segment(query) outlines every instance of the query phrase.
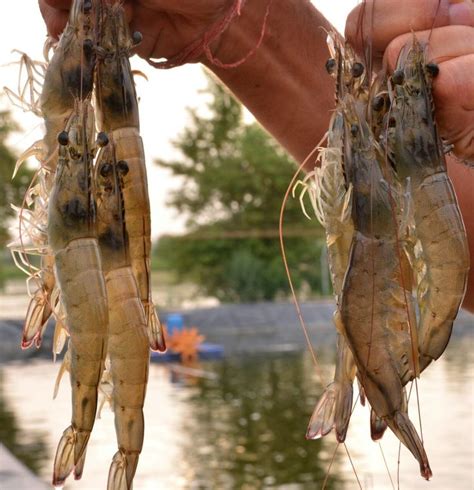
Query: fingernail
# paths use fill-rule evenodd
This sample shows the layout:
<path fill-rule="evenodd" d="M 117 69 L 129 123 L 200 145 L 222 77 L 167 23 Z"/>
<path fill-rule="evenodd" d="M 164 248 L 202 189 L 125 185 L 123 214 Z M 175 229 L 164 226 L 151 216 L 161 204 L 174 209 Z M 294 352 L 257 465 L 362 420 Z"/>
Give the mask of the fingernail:
<path fill-rule="evenodd" d="M 460 0 L 450 0 L 449 12 L 450 20 L 450 25 L 463 25 L 474 26 L 474 3 L 469 0 L 458 1 Z"/>

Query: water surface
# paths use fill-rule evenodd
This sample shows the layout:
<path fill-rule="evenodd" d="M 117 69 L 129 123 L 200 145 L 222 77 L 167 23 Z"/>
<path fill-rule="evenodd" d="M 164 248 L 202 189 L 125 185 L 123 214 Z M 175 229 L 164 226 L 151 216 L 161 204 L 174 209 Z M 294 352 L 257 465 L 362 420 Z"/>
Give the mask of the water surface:
<path fill-rule="evenodd" d="M 146 435 L 134 485 L 134 490 L 215 489 L 271 489 L 300 490 L 321 488 L 336 445 L 333 433 L 319 441 L 306 441 L 303 434 L 321 389 L 310 355 L 304 354 L 286 354 L 281 356 L 249 357 L 200 364 L 202 369 L 215 374 L 215 379 L 172 378 L 170 369 L 165 365 L 152 364 L 145 411 Z M 400 488 L 433 490 L 450 488 L 473 489 L 473 367 L 472 336 L 460 341 L 452 342 L 444 356 L 424 373 L 418 387 L 425 444 L 434 475 L 429 484 L 419 476 L 417 463 L 408 451 L 401 448 Z M 0 417 L 3 426 L 2 438 L 16 439 L 17 448 L 34 460 L 34 467 L 44 481 L 50 481 L 55 448 L 62 432 L 70 422 L 70 390 L 68 380 L 64 379 L 57 399 L 53 401 L 51 396 L 58 365 L 42 360 L 25 363 L 16 362 L 1 366 Z M 378 443 L 371 442 L 369 434 L 369 410 L 358 403 L 349 428 L 347 446 L 363 489 L 393 489 Z M 68 481 L 66 489 L 105 490 L 109 463 L 116 450 L 112 413 L 106 407 L 96 423 L 89 444 L 84 475 L 81 481 Z M 359 487 L 344 446 L 337 448 L 326 489 L 351 489 Z M 395 487 L 397 475 L 398 442 L 390 433 L 386 433 L 381 444 Z M 333 352 L 323 352 L 321 358 L 324 379 L 328 383 L 332 374 Z M 416 398 L 413 390 L 410 415 L 418 428 Z"/>

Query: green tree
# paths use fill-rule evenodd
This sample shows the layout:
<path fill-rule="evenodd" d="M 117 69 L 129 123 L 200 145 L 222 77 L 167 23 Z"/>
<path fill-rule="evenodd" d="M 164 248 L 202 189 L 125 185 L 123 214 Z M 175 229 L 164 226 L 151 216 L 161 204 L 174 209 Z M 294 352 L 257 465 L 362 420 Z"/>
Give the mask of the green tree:
<path fill-rule="evenodd" d="M 12 120 L 9 111 L 1 111 L 0 114 L 0 244 L 2 249 L 10 238 L 8 228 L 15 213 L 11 207 L 11 202 L 19 206 L 31 179 L 33 173 L 25 167 L 21 168 L 13 181 L 12 177 L 17 157 L 7 144 L 7 140 L 10 134 L 18 129 L 17 125 Z"/>
<path fill-rule="evenodd" d="M 179 278 L 191 280 L 202 286 L 205 292 L 224 300 L 240 301 L 271 300 L 280 292 L 286 295 L 287 281 L 281 258 L 278 236 L 278 225 L 281 203 L 287 187 L 296 169 L 295 163 L 256 123 L 244 125 L 242 106 L 222 87 L 210 78 L 206 93 L 210 98 L 205 117 L 193 109 L 189 110 L 191 123 L 173 143 L 183 157 L 174 161 L 158 160 L 158 164 L 184 180 L 182 187 L 171 194 L 167 203 L 186 216 L 189 232 L 183 237 L 162 237 L 157 246 L 158 262 L 164 263 L 177 272 Z M 286 239 L 289 258 L 296 286 L 306 281 L 316 290 L 319 285 L 319 265 L 317 261 L 322 233 L 315 220 L 309 222 L 302 214 L 298 200 L 289 199 L 284 220 L 292 236 Z"/>
<path fill-rule="evenodd" d="M 17 157 L 8 145 L 7 140 L 10 134 L 18 129 L 17 125 L 12 121 L 11 114 L 7 111 L 0 111 L 0 249 L 3 253 L 0 257 L 0 286 L 2 286 L 5 272 L 4 266 L 6 262 L 11 270 L 13 267 L 9 254 L 5 249 L 5 245 L 10 240 L 9 228 L 12 223 L 12 219 L 15 213 L 11 207 L 11 203 L 21 205 L 22 199 L 31 180 L 33 173 L 24 166 L 19 170 L 15 178 L 12 181 L 12 177 Z"/>

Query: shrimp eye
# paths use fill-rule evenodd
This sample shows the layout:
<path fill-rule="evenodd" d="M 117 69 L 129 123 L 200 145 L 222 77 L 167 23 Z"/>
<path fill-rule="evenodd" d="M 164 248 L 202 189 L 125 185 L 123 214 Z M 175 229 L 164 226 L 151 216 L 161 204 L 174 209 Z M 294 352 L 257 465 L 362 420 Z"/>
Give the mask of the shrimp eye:
<path fill-rule="evenodd" d="M 394 117 L 390 117 L 388 123 L 388 127 L 392 128 L 396 126 L 396 119 Z"/>
<path fill-rule="evenodd" d="M 380 95 L 381 96 L 376 96 L 372 101 L 372 109 L 378 112 L 382 110 L 384 106 L 385 102 L 384 97 Z"/>
<path fill-rule="evenodd" d="M 439 67 L 436 63 L 432 62 L 431 62 L 426 65 L 426 68 L 428 72 L 432 77 L 436 77 L 439 73 Z"/>
<path fill-rule="evenodd" d="M 334 73 L 334 71 L 336 67 L 336 61 L 334 58 L 330 58 L 326 61 L 325 66 L 325 67 L 328 73 L 330 74 Z"/>
<path fill-rule="evenodd" d="M 352 65 L 351 71 L 352 75 L 354 78 L 358 78 L 363 74 L 364 70 L 364 65 L 358 62 L 357 62 Z"/>
<path fill-rule="evenodd" d="M 120 160 L 117 164 L 118 169 L 119 171 L 122 175 L 126 175 L 129 171 L 129 167 L 127 162 L 123 160 Z"/>
<path fill-rule="evenodd" d="M 132 35 L 132 40 L 135 46 L 141 43 L 143 38 L 143 35 L 138 31 L 134 31 Z"/>
<path fill-rule="evenodd" d="M 357 134 L 359 130 L 359 128 L 357 124 L 352 124 L 350 130 L 352 135 L 354 138 Z"/>
<path fill-rule="evenodd" d="M 69 142 L 69 138 L 68 133 L 67 131 L 63 131 L 59 133 L 57 137 L 58 143 L 63 146 L 66 146 Z"/>
<path fill-rule="evenodd" d="M 86 56 L 90 56 L 93 50 L 93 41 L 90 39 L 85 39 L 83 43 L 83 49 Z"/>
<path fill-rule="evenodd" d="M 102 177 L 106 177 L 110 175 L 112 170 L 112 165 L 108 163 L 104 163 L 101 167 L 100 170 L 100 174 Z"/>
<path fill-rule="evenodd" d="M 395 70 L 392 76 L 392 80 L 395 85 L 400 85 L 404 82 L 404 78 L 405 78 L 403 70 Z"/>
<path fill-rule="evenodd" d="M 96 142 L 99 147 L 104 147 L 109 143 L 109 139 L 106 133 L 104 132 L 99 132 L 97 136 L 97 140 Z"/>
<path fill-rule="evenodd" d="M 83 7 L 83 9 L 85 13 L 89 13 L 91 11 L 92 7 L 92 1 L 90 0 L 84 0 Z"/>

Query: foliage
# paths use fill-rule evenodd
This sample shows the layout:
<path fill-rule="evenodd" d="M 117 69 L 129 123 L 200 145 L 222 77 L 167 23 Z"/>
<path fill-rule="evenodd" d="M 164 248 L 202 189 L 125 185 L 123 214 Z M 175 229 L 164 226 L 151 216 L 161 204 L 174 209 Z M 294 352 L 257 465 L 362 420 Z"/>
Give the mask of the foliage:
<path fill-rule="evenodd" d="M 2 252 L 0 256 L 0 288 L 4 286 L 4 281 L 9 277 L 18 277 L 23 275 L 13 264 L 10 254 L 4 249 L 10 238 L 9 228 L 12 224 L 12 219 L 15 214 L 10 204 L 20 205 L 27 188 L 32 178 L 32 172 L 23 166 L 12 181 L 12 177 L 17 157 L 8 145 L 7 140 L 10 134 L 18 129 L 17 125 L 13 122 L 9 111 L 0 111 L 0 249 Z"/>
<path fill-rule="evenodd" d="M 187 217 L 188 233 L 183 237 L 163 237 L 157 246 L 158 261 L 177 271 L 180 278 L 194 281 L 202 286 L 205 292 L 224 300 L 241 301 L 270 300 L 287 289 L 287 281 L 282 262 L 278 237 L 279 212 L 284 194 L 296 168 L 294 162 L 256 123 L 244 125 L 242 106 L 221 86 L 209 78 L 207 116 L 201 116 L 195 108 L 189 111 L 191 123 L 173 144 L 182 155 L 181 159 L 168 162 L 160 160 L 158 164 L 184 180 L 183 186 L 170 195 L 168 204 Z M 312 237 L 296 237 L 286 239 L 293 276 L 297 286 L 306 281 L 315 289 L 319 283 L 319 269 L 314 265 L 318 256 L 316 237 L 321 235 L 315 220 L 309 222 L 302 214 L 298 200 L 290 199 L 286 208 L 285 219 L 288 229 L 314 232 Z"/>
<path fill-rule="evenodd" d="M 19 206 L 32 177 L 32 173 L 25 167 L 21 168 L 13 181 L 12 176 L 17 158 L 7 144 L 7 139 L 12 132 L 18 129 L 15 123 L 12 121 L 10 113 L 6 111 L 1 111 L 0 114 L 0 245 L 2 250 L 9 238 L 8 228 L 10 224 L 10 219 L 14 216 L 14 212 L 11 207 L 11 202 Z"/>

